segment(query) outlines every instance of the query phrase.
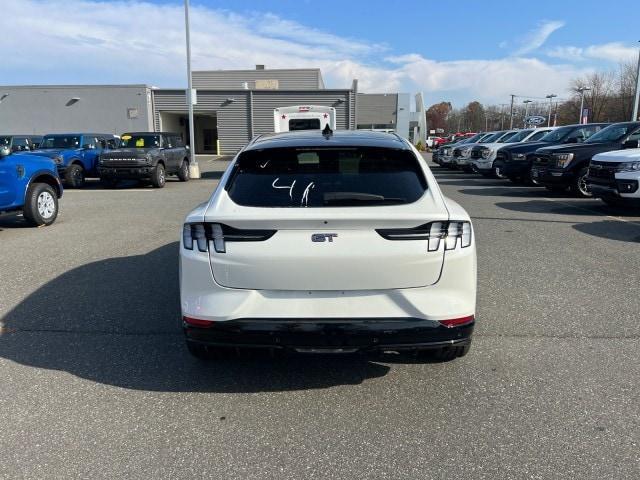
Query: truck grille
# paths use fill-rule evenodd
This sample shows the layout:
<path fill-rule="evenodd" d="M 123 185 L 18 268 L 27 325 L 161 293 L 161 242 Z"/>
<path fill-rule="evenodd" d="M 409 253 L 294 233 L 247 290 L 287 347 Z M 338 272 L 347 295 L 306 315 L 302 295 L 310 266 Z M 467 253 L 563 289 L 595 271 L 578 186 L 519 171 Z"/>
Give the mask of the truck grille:
<path fill-rule="evenodd" d="M 588 174 L 590 178 L 594 178 L 606 180 L 614 180 L 615 176 L 616 166 L 612 166 L 610 163 L 606 162 L 591 161 Z"/>
<path fill-rule="evenodd" d="M 471 151 L 471 158 L 477 159 L 482 157 L 482 155 L 481 150 L 475 150 L 475 149 Z"/>
<path fill-rule="evenodd" d="M 504 152 L 498 151 L 496 155 L 496 160 L 500 160 L 504 162 L 507 162 L 508 160 L 508 155 Z"/>
<path fill-rule="evenodd" d="M 550 156 L 544 155 L 535 155 L 533 161 L 533 163 L 537 166 L 545 167 L 548 166 L 552 166 L 549 161 L 551 160 Z"/>

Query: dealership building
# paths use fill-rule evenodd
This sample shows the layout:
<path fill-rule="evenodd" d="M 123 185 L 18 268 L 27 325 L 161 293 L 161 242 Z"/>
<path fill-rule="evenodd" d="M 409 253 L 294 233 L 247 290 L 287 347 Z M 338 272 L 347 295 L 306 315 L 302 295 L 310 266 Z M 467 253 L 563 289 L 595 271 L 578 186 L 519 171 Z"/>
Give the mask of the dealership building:
<path fill-rule="evenodd" d="M 260 65 L 252 70 L 193 71 L 193 87 L 196 91 L 194 109 L 195 153 L 207 155 L 226 155 L 235 153 L 255 135 L 274 132 L 274 109 L 288 106 L 303 105 L 318 105 L 334 107 L 336 111 L 336 125 L 338 129 L 369 129 L 393 131 L 416 142 L 426 135 L 425 115 L 421 94 L 416 95 L 417 111 L 411 112 L 409 94 L 395 93 L 369 94 L 358 93 L 358 83 L 355 79 L 348 89 L 326 89 L 320 69 L 266 69 Z M 51 85 L 47 86 L 0 86 L 0 134 L 38 134 L 88 131 L 119 134 L 129 131 L 167 131 L 180 133 L 188 141 L 188 108 L 185 89 L 158 88 L 147 85 Z"/>

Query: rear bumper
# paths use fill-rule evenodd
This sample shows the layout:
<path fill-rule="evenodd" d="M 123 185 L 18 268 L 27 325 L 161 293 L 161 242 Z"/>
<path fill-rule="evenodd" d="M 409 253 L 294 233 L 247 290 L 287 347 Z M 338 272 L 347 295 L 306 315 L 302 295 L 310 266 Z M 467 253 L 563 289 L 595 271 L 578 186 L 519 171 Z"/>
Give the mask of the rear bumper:
<path fill-rule="evenodd" d="M 469 344 L 475 323 L 449 328 L 435 321 L 412 318 L 356 318 L 347 319 L 242 319 L 225 322 L 213 322 L 209 328 L 195 327 L 184 323 L 184 331 L 188 341 L 208 345 L 250 348 L 270 348 L 313 352 L 318 351 L 347 352 L 381 350 L 399 350 L 432 349 L 448 346 L 456 346 Z"/>

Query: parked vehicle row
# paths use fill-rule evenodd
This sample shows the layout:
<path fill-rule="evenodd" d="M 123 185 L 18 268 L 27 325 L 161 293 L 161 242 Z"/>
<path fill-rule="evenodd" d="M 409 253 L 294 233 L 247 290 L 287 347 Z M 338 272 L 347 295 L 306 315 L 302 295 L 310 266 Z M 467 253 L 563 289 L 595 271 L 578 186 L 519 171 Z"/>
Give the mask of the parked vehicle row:
<path fill-rule="evenodd" d="M 553 192 L 569 191 L 577 197 L 601 197 L 606 203 L 618 205 L 639 198 L 638 185 L 640 173 L 640 122 L 622 122 L 613 124 L 599 123 L 570 125 L 556 128 L 544 128 L 512 131 L 490 132 L 483 136 L 444 145 L 434 155 L 434 161 L 443 167 L 471 169 L 483 175 L 509 179 L 513 182 L 542 186 Z"/>
<path fill-rule="evenodd" d="M 58 200 L 63 194 L 63 184 L 70 188 L 83 188 L 87 177 L 99 178 L 107 188 L 114 188 L 121 179 L 133 179 L 149 183 L 158 189 L 165 185 L 167 175 L 174 175 L 184 182 L 189 180 L 190 153 L 179 134 L 160 132 L 134 132 L 117 136 L 112 134 L 88 133 L 52 134 L 43 136 L 17 135 L 0 136 L 0 213 L 22 211 L 25 219 L 33 225 L 39 226 L 53 224 L 58 214 Z"/>

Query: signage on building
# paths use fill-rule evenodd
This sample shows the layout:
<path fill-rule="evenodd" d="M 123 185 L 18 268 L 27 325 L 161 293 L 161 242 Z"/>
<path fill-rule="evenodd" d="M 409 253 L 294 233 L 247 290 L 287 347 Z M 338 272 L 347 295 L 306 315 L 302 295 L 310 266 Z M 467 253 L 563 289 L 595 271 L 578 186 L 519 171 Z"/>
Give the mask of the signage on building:
<path fill-rule="evenodd" d="M 259 80 L 255 80 L 255 89 L 275 90 L 279 89 L 279 80 L 277 79 L 257 79 Z"/>
<path fill-rule="evenodd" d="M 134 119 L 138 118 L 139 114 L 138 109 L 136 108 L 127 108 L 127 118 L 130 119 Z"/>

